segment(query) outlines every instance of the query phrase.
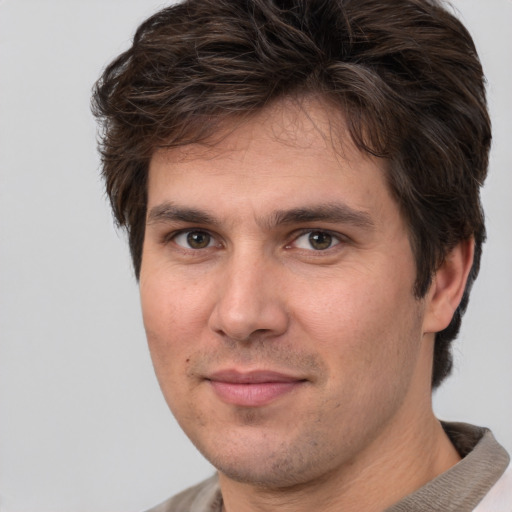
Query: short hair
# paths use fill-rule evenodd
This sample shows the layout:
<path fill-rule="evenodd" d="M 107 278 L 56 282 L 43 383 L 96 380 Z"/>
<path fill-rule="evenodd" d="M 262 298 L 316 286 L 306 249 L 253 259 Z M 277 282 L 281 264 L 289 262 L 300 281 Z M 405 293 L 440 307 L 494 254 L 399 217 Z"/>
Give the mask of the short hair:
<path fill-rule="evenodd" d="M 147 174 L 150 160 L 156 149 L 207 141 L 223 121 L 252 115 L 272 102 L 291 96 L 315 95 L 337 106 L 347 119 L 349 134 L 358 149 L 388 161 L 387 182 L 408 227 L 417 273 L 413 292 L 418 299 L 424 297 L 436 272 L 446 255 L 462 240 L 475 239 L 474 259 L 463 297 L 448 327 L 436 334 L 432 383 L 434 389 L 452 371 L 451 341 L 457 336 L 473 282 L 478 273 L 485 228 L 479 193 L 486 176 L 491 135 L 485 92 L 485 79 L 472 38 L 460 21 L 437 0 L 189 0 L 159 11 L 139 26 L 130 48 L 119 56 L 105 69 L 94 90 L 93 111 L 101 123 L 100 148 L 106 188 L 118 226 L 126 227 L 136 278 L 140 273 L 147 203 Z"/>

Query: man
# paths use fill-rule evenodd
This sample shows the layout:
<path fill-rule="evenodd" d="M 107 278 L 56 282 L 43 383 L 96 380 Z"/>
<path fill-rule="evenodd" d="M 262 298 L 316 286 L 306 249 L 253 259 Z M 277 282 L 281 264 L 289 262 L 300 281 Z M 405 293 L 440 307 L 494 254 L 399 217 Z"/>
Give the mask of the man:
<path fill-rule="evenodd" d="M 424 0 L 282 0 L 193 0 L 160 11 L 139 27 L 132 46 L 106 69 L 95 91 L 95 114 L 103 120 L 103 172 L 117 221 L 126 228 L 140 289 L 145 327 L 156 373 L 167 402 L 186 434 L 218 471 L 216 476 L 156 507 L 153 511 L 296 511 L 511 510 L 512 490 L 508 455 L 487 430 L 463 424 L 441 424 L 432 413 L 431 393 L 451 371 L 450 343 L 456 336 L 478 268 L 485 231 L 478 192 L 485 178 L 491 137 L 481 68 L 472 40 L 463 26 L 437 2 Z"/>

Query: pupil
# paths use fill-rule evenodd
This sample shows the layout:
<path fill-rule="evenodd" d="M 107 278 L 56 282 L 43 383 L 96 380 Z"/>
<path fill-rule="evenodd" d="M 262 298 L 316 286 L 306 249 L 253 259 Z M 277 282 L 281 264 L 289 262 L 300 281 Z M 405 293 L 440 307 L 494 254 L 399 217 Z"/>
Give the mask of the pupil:
<path fill-rule="evenodd" d="M 187 241 L 190 247 L 197 249 L 205 248 L 209 245 L 210 241 L 210 237 L 207 233 L 194 231 L 187 234 Z"/>
<path fill-rule="evenodd" d="M 316 250 L 323 250 L 329 248 L 332 242 L 332 237 L 330 234 L 321 232 L 314 232 L 309 235 L 309 241 L 312 247 Z"/>

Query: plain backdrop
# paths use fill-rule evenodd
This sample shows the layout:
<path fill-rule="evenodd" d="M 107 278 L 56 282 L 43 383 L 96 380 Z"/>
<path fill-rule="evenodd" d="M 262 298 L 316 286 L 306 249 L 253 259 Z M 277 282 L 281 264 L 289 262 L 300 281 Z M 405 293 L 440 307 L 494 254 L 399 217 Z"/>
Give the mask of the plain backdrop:
<path fill-rule="evenodd" d="M 164 3 L 147 0 L 0 0 L 0 511 L 5 512 L 138 512 L 209 475 L 213 471 L 181 433 L 160 395 L 147 350 L 139 310 L 137 289 L 123 235 L 115 231 L 99 176 L 99 161 L 95 147 L 95 125 L 89 109 L 90 91 L 102 68 L 128 45 L 136 26 Z M 455 351 L 456 367 L 453 375 L 434 396 L 439 417 L 490 426 L 499 440 L 512 452 L 512 262 L 512 115 L 512 4 L 511 0 L 453 0 L 474 37 L 486 71 L 494 133 L 490 175 L 483 194 L 489 234 L 481 270 Z"/>

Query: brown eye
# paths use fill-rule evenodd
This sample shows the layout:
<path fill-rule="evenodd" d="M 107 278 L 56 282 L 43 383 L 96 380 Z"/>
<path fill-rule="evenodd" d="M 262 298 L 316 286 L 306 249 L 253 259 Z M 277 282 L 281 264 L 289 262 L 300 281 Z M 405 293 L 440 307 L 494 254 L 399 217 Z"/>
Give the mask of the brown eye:
<path fill-rule="evenodd" d="M 208 232 L 202 231 L 196 230 L 198 231 L 189 231 L 180 233 L 174 237 L 174 242 L 178 245 L 187 249 L 194 249 L 198 250 L 207 248 L 211 246 L 213 242 L 213 238 Z"/>
<path fill-rule="evenodd" d="M 318 251 L 324 251 L 333 247 L 340 243 L 340 238 L 326 231 L 320 231 L 309 231 L 304 233 L 296 238 L 293 243 L 293 246 L 299 249 Z"/>
<path fill-rule="evenodd" d="M 210 243 L 211 239 L 210 235 L 204 232 L 196 231 L 187 233 L 187 242 L 190 247 L 196 249 L 202 249 L 208 247 Z"/>
<path fill-rule="evenodd" d="M 333 238 L 329 233 L 323 232 L 311 232 L 308 237 L 309 243 L 311 247 L 315 250 L 323 250 L 327 249 L 332 246 Z"/>

